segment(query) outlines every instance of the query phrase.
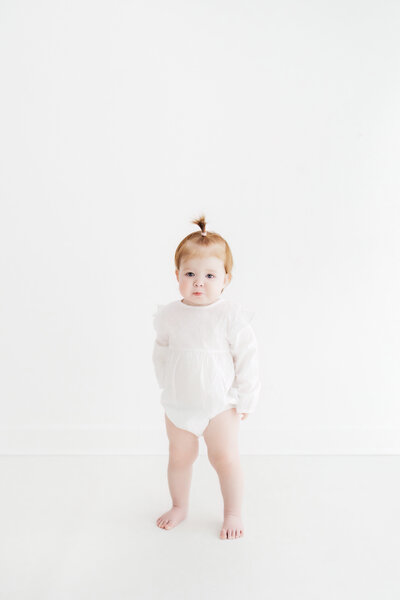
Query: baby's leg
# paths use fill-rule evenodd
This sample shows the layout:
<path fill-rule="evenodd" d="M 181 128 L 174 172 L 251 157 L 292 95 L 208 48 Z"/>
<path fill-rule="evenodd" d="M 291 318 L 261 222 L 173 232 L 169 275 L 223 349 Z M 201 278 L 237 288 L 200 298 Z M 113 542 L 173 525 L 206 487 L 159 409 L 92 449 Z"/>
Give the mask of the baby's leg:
<path fill-rule="evenodd" d="M 169 529 L 173 528 L 186 517 L 188 510 L 189 494 L 192 475 L 192 466 L 199 453 L 199 441 L 196 435 L 191 432 L 176 427 L 165 414 L 166 427 L 169 443 L 168 483 L 172 501 L 172 508 L 158 518 L 156 523 L 160 528 Z"/>
<path fill-rule="evenodd" d="M 243 476 L 239 453 L 239 432 L 240 416 L 234 407 L 220 413 L 211 419 L 203 434 L 207 447 L 209 460 L 217 472 L 224 501 L 224 519 L 220 535 L 221 539 L 231 539 L 243 536 L 244 532 L 241 514 L 243 490 Z"/>

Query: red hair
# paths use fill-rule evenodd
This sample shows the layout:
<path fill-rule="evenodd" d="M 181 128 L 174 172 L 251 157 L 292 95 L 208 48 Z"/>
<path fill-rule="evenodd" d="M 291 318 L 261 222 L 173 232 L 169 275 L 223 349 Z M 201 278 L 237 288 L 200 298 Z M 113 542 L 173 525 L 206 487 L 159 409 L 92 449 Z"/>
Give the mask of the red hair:
<path fill-rule="evenodd" d="M 179 244 L 175 252 L 175 266 L 178 271 L 183 258 L 191 257 L 200 255 L 203 251 L 219 258 L 223 261 L 226 273 L 231 274 L 233 265 L 233 257 L 229 246 L 225 239 L 217 233 L 206 231 L 206 225 L 205 216 L 203 215 L 191 222 L 200 227 L 201 231 L 195 231 L 185 237 Z"/>

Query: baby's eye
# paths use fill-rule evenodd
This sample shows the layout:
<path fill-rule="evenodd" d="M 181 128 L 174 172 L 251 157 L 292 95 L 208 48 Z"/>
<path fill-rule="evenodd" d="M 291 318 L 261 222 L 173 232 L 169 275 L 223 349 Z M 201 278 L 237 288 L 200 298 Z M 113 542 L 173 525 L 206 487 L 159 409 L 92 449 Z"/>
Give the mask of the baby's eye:
<path fill-rule="evenodd" d="M 188 272 L 184 275 L 189 276 L 194 275 L 194 273 L 192 272 Z M 216 277 L 214 275 L 209 273 L 208 275 L 207 273 L 207 277 L 210 276 L 212 278 Z"/>

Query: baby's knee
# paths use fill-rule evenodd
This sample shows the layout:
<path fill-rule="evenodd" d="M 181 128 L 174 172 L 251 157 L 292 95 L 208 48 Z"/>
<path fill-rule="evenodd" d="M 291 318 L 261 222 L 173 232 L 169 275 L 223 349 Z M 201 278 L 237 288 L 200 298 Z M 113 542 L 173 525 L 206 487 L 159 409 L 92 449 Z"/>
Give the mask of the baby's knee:
<path fill-rule="evenodd" d="M 216 452 L 208 452 L 208 457 L 210 462 L 213 467 L 217 470 L 237 465 L 240 461 L 239 453 L 236 451 L 231 451 L 226 449 Z"/>
<path fill-rule="evenodd" d="M 194 446 L 190 448 L 177 446 L 177 445 L 170 444 L 169 449 L 169 463 L 174 466 L 187 466 L 193 463 L 197 458 L 199 454 L 199 450 L 198 446 Z"/>

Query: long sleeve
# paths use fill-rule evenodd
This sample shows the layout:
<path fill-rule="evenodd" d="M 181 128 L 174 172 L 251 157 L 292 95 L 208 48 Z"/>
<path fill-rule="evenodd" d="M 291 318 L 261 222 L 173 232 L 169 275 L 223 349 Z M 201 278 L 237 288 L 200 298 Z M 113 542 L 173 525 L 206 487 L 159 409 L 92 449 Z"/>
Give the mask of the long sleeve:
<path fill-rule="evenodd" d="M 152 357 L 156 377 L 159 387 L 162 388 L 165 386 L 165 372 L 168 353 L 169 348 L 168 347 L 169 343 L 168 339 L 168 335 L 163 317 L 162 310 L 163 305 L 158 305 L 157 311 L 153 316 L 153 325 L 156 332 L 156 338 L 154 342 Z"/>
<path fill-rule="evenodd" d="M 250 322 L 254 315 L 254 313 L 240 309 L 236 315 L 229 332 L 228 337 L 235 368 L 235 375 L 234 386 L 238 391 L 238 398 L 236 408 L 237 413 L 250 413 L 254 412 L 259 399 L 261 384 L 259 375 L 258 343 Z"/>

